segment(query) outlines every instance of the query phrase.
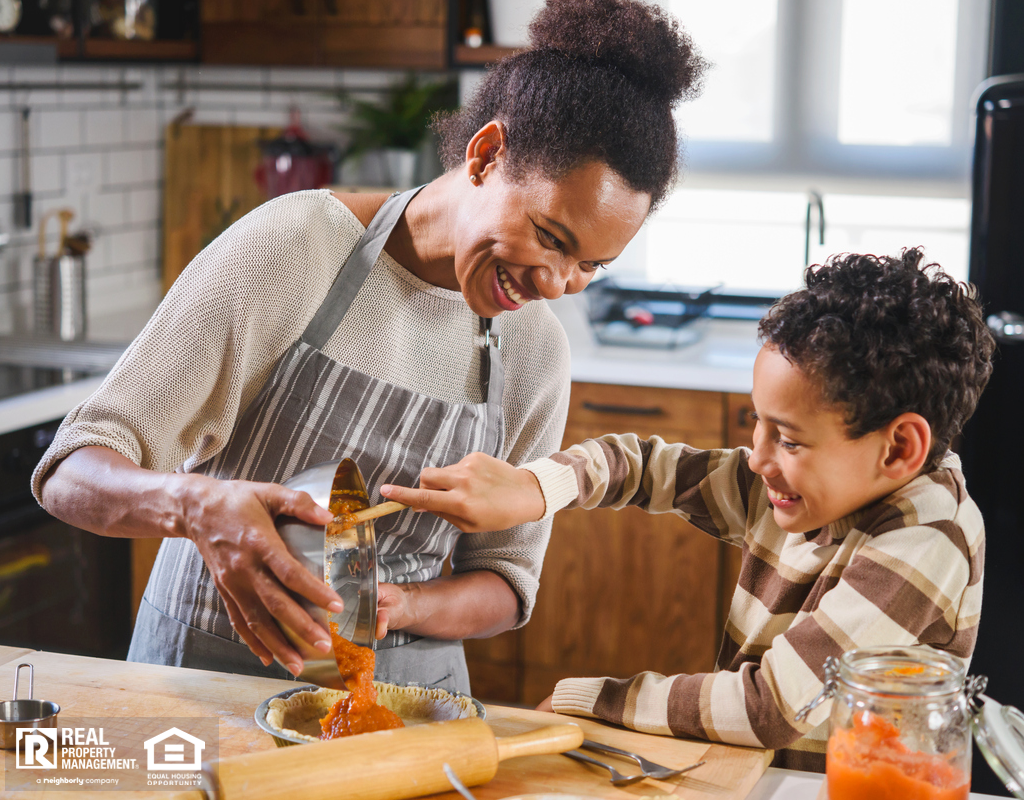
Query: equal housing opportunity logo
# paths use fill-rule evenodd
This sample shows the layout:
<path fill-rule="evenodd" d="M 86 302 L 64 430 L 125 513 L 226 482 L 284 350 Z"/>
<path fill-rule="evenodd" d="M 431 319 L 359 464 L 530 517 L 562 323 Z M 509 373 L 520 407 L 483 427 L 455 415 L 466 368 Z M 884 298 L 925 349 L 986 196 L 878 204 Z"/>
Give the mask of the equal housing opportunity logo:
<path fill-rule="evenodd" d="M 218 756 L 218 722 L 216 718 L 92 718 L 88 719 L 60 719 L 60 729 L 16 728 L 15 768 L 4 773 L 2 789 L 6 791 L 123 789 L 136 791 L 171 790 L 198 788 L 202 782 L 202 762 Z"/>

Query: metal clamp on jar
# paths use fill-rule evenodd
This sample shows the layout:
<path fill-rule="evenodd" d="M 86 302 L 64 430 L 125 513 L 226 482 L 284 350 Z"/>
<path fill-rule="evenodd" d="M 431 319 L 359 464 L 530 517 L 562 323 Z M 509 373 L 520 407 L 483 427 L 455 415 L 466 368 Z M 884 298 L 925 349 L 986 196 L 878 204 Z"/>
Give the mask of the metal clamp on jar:
<path fill-rule="evenodd" d="M 988 681 L 984 676 L 967 677 L 963 662 L 955 656 L 925 646 L 864 648 L 847 652 L 839 659 L 830 656 L 825 663 L 825 682 L 821 692 L 795 715 L 800 722 L 815 708 L 828 699 L 833 700 L 827 749 L 826 779 L 829 800 L 881 800 L 911 797 L 956 800 L 969 798 L 973 732 L 986 759 L 1016 798 L 1024 798 L 1024 716 L 1016 708 L 1004 707 L 982 694 Z"/>

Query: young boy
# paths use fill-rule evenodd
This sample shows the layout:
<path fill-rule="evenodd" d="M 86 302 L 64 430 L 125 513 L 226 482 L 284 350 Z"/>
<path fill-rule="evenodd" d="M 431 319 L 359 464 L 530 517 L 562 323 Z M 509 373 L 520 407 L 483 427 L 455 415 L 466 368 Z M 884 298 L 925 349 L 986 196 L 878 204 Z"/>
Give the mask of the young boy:
<path fill-rule="evenodd" d="M 754 449 L 704 451 L 631 434 L 602 436 L 519 469 L 477 453 L 446 469 L 423 471 L 420 490 L 383 487 L 386 496 L 437 513 L 465 531 L 502 529 L 567 508 L 639 506 L 652 513 L 676 513 L 704 531 L 742 548 L 742 565 L 715 673 L 667 676 L 649 672 L 628 679 L 586 678 L 561 680 L 544 706 L 561 713 L 598 717 L 642 731 L 777 749 L 775 765 L 823 771 L 829 703 L 818 707 L 804 723 L 793 715 L 821 690 L 825 657 L 864 646 L 927 644 L 969 660 L 974 647 L 981 605 L 984 534 L 980 513 L 968 494 L 950 443 L 972 413 L 989 376 L 994 345 L 977 302 L 964 287 L 936 269 L 919 267 L 923 256 L 916 248 L 895 259 L 847 254 L 807 270 L 805 288 L 781 299 L 760 323 L 761 347 L 753 371 Z"/>

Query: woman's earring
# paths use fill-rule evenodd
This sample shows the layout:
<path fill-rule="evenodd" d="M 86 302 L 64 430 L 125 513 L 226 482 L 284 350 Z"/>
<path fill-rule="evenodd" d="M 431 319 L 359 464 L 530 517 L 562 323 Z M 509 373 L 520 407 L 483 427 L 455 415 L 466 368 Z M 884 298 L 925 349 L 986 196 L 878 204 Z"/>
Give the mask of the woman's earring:
<path fill-rule="evenodd" d="M 479 175 L 475 174 L 471 174 L 469 177 L 470 182 L 476 185 L 480 185 L 481 179 Z"/>

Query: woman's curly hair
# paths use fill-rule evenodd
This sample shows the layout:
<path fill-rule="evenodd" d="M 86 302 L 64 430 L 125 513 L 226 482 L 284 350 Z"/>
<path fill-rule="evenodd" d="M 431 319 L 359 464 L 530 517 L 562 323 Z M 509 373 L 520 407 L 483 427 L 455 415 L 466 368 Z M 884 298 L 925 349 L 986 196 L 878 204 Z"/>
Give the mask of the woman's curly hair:
<path fill-rule="evenodd" d="M 916 412 L 928 421 L 934 439 L 924 471 L 933 470 L 973 412 L 991 373 L 995 342 L 984 321 L 982 309 L 972 289 L 954 280 L 933 263 L 922 267 L 923 252 L 916 248 L 904 250 L 899 257 L 847 254 L 834 255 L 823 265 L 810 266 L 805 273 L 806 287 L 783 298 L 771 308 L 758 327 L 762 341 L 771 344 L 821 388 L 826 402 L 843 407 L 849 435 L 854 439 L 881 428 L 904 412 Z"/>
<path fill-rule="evenodd" d="M 672 109 L 681 99 L 697 96 L 706 64 L 676 20 L 655 6 L 636 0 L 550 0 L 529 25 L 531 49 L 502 59 L 488 73 L 464 109 L 435 118 L 434 127 L 440 138 L 440 156 L 445 169 L 452 170 L 464 162 L 467 144 L 475 133 L 493 119 L 503 122 L 506 132 L 506 153 L 503 167 L 513 179 L 537 172 L 556 180 L 587 161 L 601 160 L 618 173 L 632 190 L 651 194 L 653 211 L 676 178 L 679 149 Z"/>

